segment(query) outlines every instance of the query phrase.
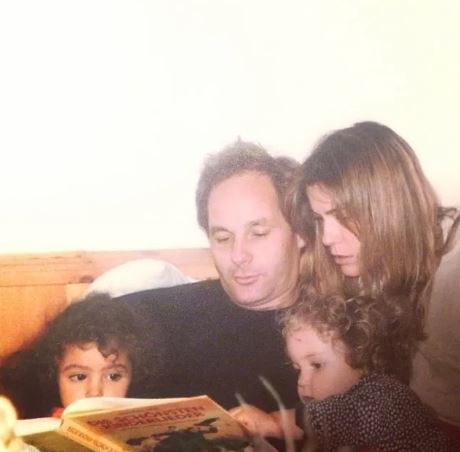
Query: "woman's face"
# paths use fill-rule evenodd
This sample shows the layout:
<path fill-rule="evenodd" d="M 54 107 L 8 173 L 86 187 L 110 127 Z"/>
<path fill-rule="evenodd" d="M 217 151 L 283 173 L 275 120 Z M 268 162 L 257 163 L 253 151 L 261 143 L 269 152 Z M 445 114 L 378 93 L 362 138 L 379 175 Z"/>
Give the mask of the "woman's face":
<path fill-rule="evenodd" d="M 320 224 L 321 237 L 323 245 L 327 248 L 334 260 L 345 276 L 352 277 L 359 276 L 360 272 L 359 264 L 360 242 L 356 235 L 344 226 L 337 217 L 338 213 L 334 201 L 328 192 L 318 185 L 313 185 L 306 188 L 307 195 L 316 220 Z"/>

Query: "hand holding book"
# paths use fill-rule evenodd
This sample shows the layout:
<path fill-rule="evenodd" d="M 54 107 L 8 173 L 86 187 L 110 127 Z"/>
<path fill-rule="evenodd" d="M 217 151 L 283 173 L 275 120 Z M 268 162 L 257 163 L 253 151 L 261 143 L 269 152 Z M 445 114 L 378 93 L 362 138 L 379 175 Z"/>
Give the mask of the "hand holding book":
<path fill-rule="evenodd" d="M 234 451 L 242 451 L 251 443 L 246 430 L 225 410 L 207 396 L 175 399 L 136 399 L 99 397 L 79 400 L 65 408 L 62 419 L 47 418 L 19 421 L 15 428 L 16 434 L 22 436 L 26 442 L 37 447 L 42 451 L 56 452 L 69 451 L 85 451 L 89 450 L 111 452 L 137 451 L 142 452 L 152 451 L 159 452 L 191 452 L 205 450 Z"/>

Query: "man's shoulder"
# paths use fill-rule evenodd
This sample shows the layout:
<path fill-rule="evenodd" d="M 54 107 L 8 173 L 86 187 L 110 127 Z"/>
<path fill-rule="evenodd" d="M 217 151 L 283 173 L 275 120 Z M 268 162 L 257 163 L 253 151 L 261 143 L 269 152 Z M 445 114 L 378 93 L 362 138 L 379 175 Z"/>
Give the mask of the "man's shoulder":
<path fill-rule="evenodd" d="M 220 280 L 207 280 L 168 287 L 151 289 L 132 293 L 116 298 L 113 300 L 133 303 L 154 302 L 160 303 L 165 302 L 187 303 L 197 301 L 223 299 L 227 301 L 228 297 L 222 287 Z"/>

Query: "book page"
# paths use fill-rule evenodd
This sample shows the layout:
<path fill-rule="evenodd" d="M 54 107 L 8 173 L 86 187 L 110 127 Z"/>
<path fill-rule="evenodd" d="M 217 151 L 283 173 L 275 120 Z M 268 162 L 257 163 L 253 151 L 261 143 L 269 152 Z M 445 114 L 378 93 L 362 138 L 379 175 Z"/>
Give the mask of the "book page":
<path fill-rule="evenodd" d="M 96 411 L 103 411 L 121 408 L 139 407 L 172 402 L 183 400 L 183 398 L 165 398 L 153 399 L 133 398 L 111 397 L 90 397 L 77 400 L 69 405 L 63 412 L 62 416 L 74 415 L 76 414 L 80 415 L 87 412 Z"/>
<path fill-rule="evenodd" d="M 161 444 L 160 449 L 179 451 L 184 450 L 202 450 L 241 451 L 250 444 L 245 430 L 228 412 L 206 396 L 198 396 L 179 400 L 140 406 L 133 408 L 118 408 L 111 411 L 94 412 L 79 416 L 68 416 L 64 418 L 64 423 L 61 432 L 66 435 L 74 437 L 76 441 L 87 438 L 90 445 L 91 437 L 97 438 L 101 441 L 109 441 L 114 451 L 130 450 L 137 451 L 149 451 Z"/>
<path fill-rule="evenodd" d="M 29 435 L 42 432 L 49 431 L 57 430 L 61 424 L 61 420 L 57 418 L 47 417 L 48 418 L 25 419 L 16 421 L 14 428 L 14 432 L 16 436 L 22 436 Z"/>
<path fill-rule="evenodd" d="M 14 428 L 15 435 L 23 438 L 26 443 L 33 445 L 38 448 L 42 452 L 54 452 L 73 451 L 77 452 L 91 450 L 86 447 L 80 445 L 64 436 L 59 432 L 62 422 L 62 418 L 50 417 L 27 419 L 16 421 Z M 142 399 L 107 397 L 93 397 L 75 401 L 64 410 L 63 415 L 69 417 L 98 412 L 110 412 L 114 409 L 139 407 L 142 406 L 181 400 L 181 398 L 161 399 Z"/>
<path fill-rule="evenodd" d="M 84 446 L 83 446 L 61 434 L 56 430 L 52 431 L 44 432 L 26 436 L 22 438 L 26 444 L 34 446 L 41 452 L 87 452 L 92 450 Z"/>

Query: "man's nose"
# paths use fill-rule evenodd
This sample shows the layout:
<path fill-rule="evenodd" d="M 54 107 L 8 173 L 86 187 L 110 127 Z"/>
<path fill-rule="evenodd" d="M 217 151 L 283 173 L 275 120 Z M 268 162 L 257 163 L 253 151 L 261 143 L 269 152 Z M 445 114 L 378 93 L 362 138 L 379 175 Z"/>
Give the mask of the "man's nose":
<path fill-rule="evenodd" d="M 247 262 L 251 259 L 251 255 L 247 241 L 243 238 L 235 238 L 233 244 L 231 252 L 231 257 L 233 262 L 239 265 L 243 264 Z"/>
<path fill-rule="evenodd" d="M 86 389 L 86 397 L 99 397 L 103 395 L 103 383 L 102 379 L 99 378 L 95 376 L 96 377 L 92 377 L 88 378 L 88 383 Z"/>

